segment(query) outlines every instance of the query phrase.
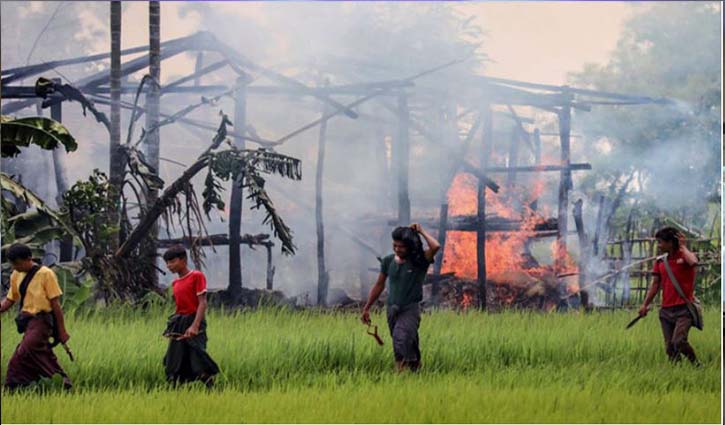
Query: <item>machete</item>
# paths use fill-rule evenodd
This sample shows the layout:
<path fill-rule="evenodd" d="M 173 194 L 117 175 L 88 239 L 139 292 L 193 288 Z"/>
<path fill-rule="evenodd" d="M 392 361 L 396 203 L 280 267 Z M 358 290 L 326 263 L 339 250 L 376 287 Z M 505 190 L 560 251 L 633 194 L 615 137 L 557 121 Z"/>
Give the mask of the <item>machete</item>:
<path fill-rule="evenodd" d="M 638 321 L 644 317 L 645 316 L 638 316 L 631 321 L 629 323 L 626 327 L 626 329 L 628 329 L 635 325 Z"/>

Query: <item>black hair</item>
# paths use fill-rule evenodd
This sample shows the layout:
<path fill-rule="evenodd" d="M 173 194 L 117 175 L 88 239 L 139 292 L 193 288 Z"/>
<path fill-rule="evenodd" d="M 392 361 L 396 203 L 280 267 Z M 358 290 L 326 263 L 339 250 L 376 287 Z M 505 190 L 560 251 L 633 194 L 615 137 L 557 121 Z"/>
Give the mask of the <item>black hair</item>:
<path fill-rule="evenodd" d="M 171 247 L 164 252 L 163 257 L 164 261 L 169 261 L 178 258 L 183 259 L 187 259 L 187 255 L 186 250 L 184 246 L 180 244 L 176 244 Z"/>
<path fill-rule="evenodd" d="M 5 255 L 9 262 L 13 262 L 19 260 L 23 260 L 32 259 L 32 252 L 30 248 L 26 245 L 18 243 L 13 244 L 6 250 Z"/>
<path fill-rule="evenodd" d="M 681 234 L 679 230 L 673 227 L 665 227 L 655 232 L 655 238 L 664 241 L 668 242 L 672 242 L 675 251 L 679 250 L 679 244 L 680 242 L 678 236 Z"/>
<path fill-rule="evenodd" d="M 405 244 L 408 251 L 407 258 L 409 258 L 414 266 L 419 267 L 428 267 L 430 263 L 425 257 L 423 246 L 420 236 L 416 231 L 409 227 L 402 227 L 402 226 L 394 229 L 391 235 L 393 240 L 402 242 Z"/>

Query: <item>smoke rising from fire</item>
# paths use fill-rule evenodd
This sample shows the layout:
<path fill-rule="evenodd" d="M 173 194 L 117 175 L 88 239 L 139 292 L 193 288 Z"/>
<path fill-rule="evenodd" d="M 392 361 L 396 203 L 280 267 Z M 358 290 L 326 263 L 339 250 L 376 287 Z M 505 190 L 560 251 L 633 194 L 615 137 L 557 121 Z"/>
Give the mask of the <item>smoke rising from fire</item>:
<path fill-rule="evenodd" d="M 177 11 L 192 18 L 187 32 L 208 31 L 255 62 L 315 87 L 329 77 L 332 86 L 403 78 L 475 52 L 468 61 L 420 79 L 409 89 L 411 110 L 409 184 L 413 218 L 437 220 L 441 199 L 449 200 L 450 216 L 476 215 L 476 181 L 470 174 L 458 174 L 450 190 L 445 184 L 453 158 L 476 117 L 477 92 L 461 83 L 468 74 L 485 72 L 487 39 L 464 25 L 468 17 L 459 17 L 449 4 L 323 3 L 250 4 L 246 16 L 233 11 L 246 3 L 185 3 Z M 326 163 L 323 176 L 326 255 L 332 288 L 342 288 L 356 298 L 374 280 L 379 263 L 375 257 L 390 252 L 390 235 L 397 212 L 397 188 L 393 146 L 399 135 L 396 98 L 383 95 L 355 109 L 361 116 L 356 120 L 340 115 L 328 121 Z M 608 121 L 613 148 L 605 155 L 592 149 L 602 132 L 593 118 L 599 110 L 574 114 L 572 131 L 587 136 L 573 141 L 572 162 L 591 162 L 596 170 L 628 173 L 634 163 L 648 172 L 632 182 L 634 188 L 652 199 L 663 209 L 672 210 L 701 203 L 707 194 L 698 189 L 714 178 L 710 168 L 696 165 L 709 162 L 713 148 L 707 139 L 695 137 L 654 141 L 645 152 L 627 146 L 627 121 Z M 555 215 L 559 172 L 542 174 L 520 173 L 512 190 L 505 186 L 506 174 L 490 175 L 503 188 L 498 195 L 486 190 L 487 214 L 521 222 L 519 232 L 490 234 L 487 246 L 487 262 L 492 275 L 524 267 L 535 270 L 551 264 L 555 249 L 552 236 L 532 241 L 535 225 Z M 295 257 L 282 257 L 275 246 L 275 288 L 315 301 L 317 274 L 314 206 L 318 129 L 314 127 L 277 148 L 279 152 L 302 159 L 303 181 L 293 182 L 270 177 L 267 186 L 271 198 L 294 234 L 298 252 Z M 324 107 L 315 98 L 286 95 L 248 95 L 246 123 L 265 139 L 274 140 L 320 117 Z M 80 150 L 66 157 L 70 182 L 87 177 L 93 168 L 108 169 L 106 130 L 82 116 L 77 104 L 64 105 L 64 122 L 80 142 Z M 176 124 L 161 129 L 161 156 L 188 165 L 210 144 L 213 132 Z M 475 232 L 451 232 L 442 271 L 453 271 L 464 277 L 476 278 Z M 505 166 L 514 123 L 503 106 L 494 113 L 494 153 L 489 166 Z M 264 287 L 266 250 L 242 247 L 244 287 Z M 595 191 L 609 188 L 586 185 L 587 172 L 574 173 L 574 191 L 570 198 L 585 197 L 584 222 L 591 235 L 596 218 Z M 219 246 L 207 251 L 206 271 L 211 288 L 227 286 L 228 248 Z M 220 109 L 233 118 L 234 100 L 225 97 L 218 105 L 202 108 L 189 117 L 217 125 Z M 200 100 L 198 95 L 168 94 L 161 99 L 161 110 L 170 114 Z M 249 210 L 249 202 L 245 200 L 242 233 L 270 233 L 270 229 L 262 225 L 263 213 Z M 691 114 L 695 108 L 685 101 L 655 110 L 663 120 Z M 238 76 L 229 69 L 201 78 L 201 85 L 231 85 Z M 557 164 L 560 158 L 556 138 L 544 137 L 542 164 Z M 218 212 L 207 226 L 209 233 L 228 233 L 227 213 Z M 545 112 L 530 115 L 537 120 L 525 127 L 558 132 Z M 96 10 L 97 19 L 83 27 L 84 41 L 106 21 L 105 6 Z M 168 185 L 184 168 L 162 160 L 160 174 Z M 162 63 L 162 81 L 170 81 L 185 74 Z M 482 142 L 479 128 L 466 159 L 477 158 Z M 253 86 L 279 85 L 260 73 L 253 73 Z M 519 164 L 533 165 L 533 154 L 522 147 Z M 77 67 L 65 73 L 73 81 L 91 71 Z M 452 128 L 450 116 L 474 108 Z M 459 105 L 440 104 L 447 94 L 461 98 Z M 51 158 L 39 151 L 33 153 L 47 169 Z M 195 62 L 196 54 L 180 54 L 186 66 Z M 23 65 L 9 59 L 7 51 L 2 58 L 5 67 Z M 205 54 L 204 66 L 219 60 L 219 56 Z M 203 187 L 203 175 L 192 180 L 197 190 Z M 140 81 L 142 72 L 128 78 L 130 86 Z M 351 233 L 371 247 L 375 252 L 352 240 Z M 362 95 L 335 98 L 345 104 Z M 46 187 L 40 194 L 52 199 L 52 188 Z M 576 237 L 569 237 L 570 249 L 576 251 Z M 128 125 L 128 114 L 124 112 L 123 138 Z M 524 118 L 531 111 L 517 107 Z M 170 283 L 171 275 L 162 277 L 162 283 Z M 530 205 L 538 200 L 536 211 Z"/>

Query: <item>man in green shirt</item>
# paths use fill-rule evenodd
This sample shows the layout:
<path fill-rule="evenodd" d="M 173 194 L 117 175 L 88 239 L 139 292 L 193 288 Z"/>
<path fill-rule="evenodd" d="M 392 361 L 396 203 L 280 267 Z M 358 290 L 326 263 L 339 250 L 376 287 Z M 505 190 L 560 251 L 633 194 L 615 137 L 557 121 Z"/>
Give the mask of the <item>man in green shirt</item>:
<path fill-rule="evenodd" d="M 394 355 L 397 370 L 402 371 L 407 368 L 413 371 L 419 370 L 421 357 L 419 347 L 418 330 L 421 318 L 419 304 L 423 297 L 422 286 L 429 266 L 440 247 L 437 241 L 417 224 L 406 227 L 398 227 L 392 233 L 394 255 L 390 254 L 381 260 L 381 269 L 377 281 L 371 290 L 361 318 L 363 323 L 370 324 L 369 310 L 385 288 L 386 279 L 390 283 L 387 301 L 387 319 L 393 342 Z M 428 249 L 424 250 L 420 238 L 421 234 L 426 241 Z"/>

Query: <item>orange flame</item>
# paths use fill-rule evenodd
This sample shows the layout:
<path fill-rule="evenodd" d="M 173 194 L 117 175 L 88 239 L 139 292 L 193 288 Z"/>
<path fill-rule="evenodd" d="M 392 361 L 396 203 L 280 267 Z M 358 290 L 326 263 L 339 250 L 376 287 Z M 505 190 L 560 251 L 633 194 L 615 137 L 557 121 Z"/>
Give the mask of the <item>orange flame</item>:
<path fill-rule="evenodd" d="M 463 215 L 475 215 L 477 212 L 477 203 L 476 199 L 477 191 L 477 180 L 473 175 L 466 173 L 458 173 L 455 177 L 447 194 L 448 202 L 448 211 L 450 216 Z"/>
<path fill-rule="evenodd" d="M 463 292 L 461 303 L 461 309 L 466 310 L 472 305 L 473 301 L 473 295 L 467 292 Z"/>
<path fill-rule="evenodd" d="M 543 180 L 536 180 L 528 191 L 519 186 L 502 187 L 498 194 L 485 189 L 487 218 L 496 217 L 521 222 L 518 230 L 510 232 L 488 232 L 485 247 L 486 273 L 490 275 L 512 271 L 526 270 L 530 274 L 539 274 L 545 270 L 526 267 L 526 245 L 535 235 L 535 226 L 545 220 L 541 214 L 531 209 L 530 204 L 542 195 L 545 185 Z M 457 276 L 472 279 L 477 279 L 477 249 L 476 232 L 448 231 L 446 238 L 446 247 L 443 260 L 442 273 L 455 272 Z M 449 210 L 450 216 L 477 214 L 477 179 L 472 175 L 460 172 L 454 179 L 448 194 Z M 563 271 L 576 271 L 576 264 L 563 247 L 559 248 L 555 241 L 551 248 L 555 258 L 564 258 Z"/>
<path fill-rule="evenodd" d="M 557 271 L 559 274 L 568 273 L 573 273 L 577 271 L 577 265 L 575 261 L 568 252 L 565 245 L 560 245 L 558 240 L 554 240 L 551 245 L 551 250 L 557 255 L 554 257 L 562 260 L 556 265 Z"/>

